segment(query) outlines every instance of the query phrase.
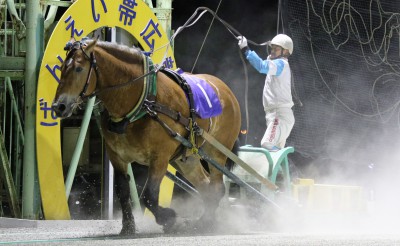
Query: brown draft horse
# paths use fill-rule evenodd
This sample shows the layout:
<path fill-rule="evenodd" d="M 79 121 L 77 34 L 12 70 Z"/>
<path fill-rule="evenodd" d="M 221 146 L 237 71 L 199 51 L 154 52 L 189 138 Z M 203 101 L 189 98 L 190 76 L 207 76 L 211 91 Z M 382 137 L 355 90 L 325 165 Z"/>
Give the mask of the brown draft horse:
<path fill-rule="evenodd" d="M 125 117 L 139 101 L 144 85 L 145 70 L 144 65 L 144 57 L 140 49 L 113 43 L 94 40 L 87 40 L 73 43 L 61 68 L 61 77 L 52 106 L 58 117 L 63 118 L 69 117 L 88 94 L 95 93 L 102 102 L 105 109 L 102 115 L 102 129 L 107 151 L 115 171 L 116 192 L 121 204 L 123 216 L 121 234 L 135 234 L 135 224 L 130 201 L 127 168 L 129 164 L 134 162 L 148 166 L 148 174 L 147 181 L 141 196 L 145 205 L 154 215 L 158 224 L 162 225 L 165 231 L 170 230 L 176 222 L 176 214 L 174 210 L 159 206 L 158 200 L 161 181 L 166 173 L 168 164 L 172 157 L 178 153 L 181 143 L 170 136 L 162 125 L 147 114 L 141 118 L 128 124 L 123 134 L 114 133 L 108 130 L 110 119 L 116 119 Z M 200 157 L 188 151 L 186 162 L 179 158 L 174 161 L 173 165 L 200 193 L 204 202 L 205 211 L 200 219 L 195 224 L 200 228 L 212 228 L 215 218 L 215 212 L 224 193 L 224 187 L 222 179 L 222 173 L 210 165 L 208 173 L 200 161 Z M 206 130 L 227 148 L 232 149 L 239 134 L 240 126 L 240 108 L 236 98 L 232 92 L 224 82 L 213 76 L 204 73 L 197 76 L 207 81 L 219 96 L 222 108 L 222 114 L 208 119 L 195 119 L 202 129 Z M 186 117 L 190 115 L 188 103 L 185 93 L 179 85 L 163 73 L 157 71 L 156 78 L 156 85 L 157 93 L 155 99 L 158 103 L 164 105 Z M 210 157 L 222 165 L 226 163 L 228 158 L 198 136 L 197 143 Z M 159 119 L 176 132 L 185 137 L 189 135 L 188 131 L 183 125 L 163 114 L 159 114 Z"/>

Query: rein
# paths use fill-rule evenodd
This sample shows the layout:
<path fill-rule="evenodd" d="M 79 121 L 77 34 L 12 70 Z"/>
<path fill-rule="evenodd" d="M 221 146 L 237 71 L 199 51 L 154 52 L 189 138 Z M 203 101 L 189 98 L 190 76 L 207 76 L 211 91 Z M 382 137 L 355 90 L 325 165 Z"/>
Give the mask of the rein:
<path fill-rule="evenodd" d="M 144 74 L 134 79 L 124 83 L 103 88 L 100 90 L 94 90 L 91 94 L 87 95 L 87 90 L 90 83 L 90 79 L 92 75 L 92 71 L 95 70 L 96 76 L 96 84 L 98 84 L 99 75 L 98 70 L 97 61 L 95 57 L 94 52 L 92 52 L 88 55 L 82 47 L 87 45 L 82 41 L 75 41 L 74 43 L 68 42 L 64 48 L 66 50 L 69 52 L 80 49 L 88 60 L 90 61 L 90 69 L 87 76 L 86 82 L 82 90 L 79 95 L 80 99 L 83 101 L 84 99 L 91 98 L 105 91 L 110 90 L 121 88 L 127 86 L 136 82 L 139 80 L 148 76 L 154 75 L 162 68 L 154 64 L 149 57 L 144 55 L 144 60 L 147 61 L 146 63 L 150 64 L 146 70 Z"/>
<path fill-rule="evenodd" d="M 124 83 L 107 87 L 100 89 L 102 90 L 97 90 L 93 91 L 90 95 L 86 95 L 86 91 L 89 84 L 92 70 L 95 68 L 97 80 L 99 78 L 98 73 L 98 69 L 94 55 L 93 51 L 90 55 L 91 68 L 90 68 L 86 82 L 84 87 L 81 93 L 80 94 L 81 99 L 91 98 L 97 95 L 109 90 L 118 89 L 132 84 L 143 78 L 153 75 L 155 76 L 155 74 L 161 69 L 157 65 L 153 65 L 151 59 L 146 56 L 144 56 L 147 61 L 148 58 L 151 65 L 151 69 L 150 69 L 142 75 L 136 78 Z"/>
<path fill-rule="evenodd" d="M 102 90 L 97 90 L 93 92 L 90 96 L 91 97 L 95 96 L 104 92 L 104 91 L 116 89 L 124 87 L 134 83 L 141 79 L 151 75 L 153 74 L 155 75 L 160 69 L 161 68 L 156 65 L 154 65 L 154 69 L 150 70 L 144 74 L 134 79 L 124 83 L 107 87 L 100 89 Z"/>

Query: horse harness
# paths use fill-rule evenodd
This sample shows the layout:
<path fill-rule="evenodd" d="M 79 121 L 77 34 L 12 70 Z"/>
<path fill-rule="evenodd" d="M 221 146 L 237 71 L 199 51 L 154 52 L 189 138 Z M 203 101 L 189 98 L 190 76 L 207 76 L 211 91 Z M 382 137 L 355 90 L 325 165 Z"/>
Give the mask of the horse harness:
<path fill-rule="evenodd" d="M 136 105 L 124 118 L 109 118 L 109 130 L 118 134 L 123 134 L 128 124 L 140 119 L 147 114 L 153 119 L 157 121 L 168 133 L 172 138 L 179 138 L 178 134 L 163 121 L 158 117 L 158 113 L 164 114 L 185 127 L 189 132 L 188 140 L 191 144 L 190 148 L 193 153 L 197 153 L 197 148 L 196 135 L 199 129 L 199 128 L 196 122 L 196 113 L 194 107 L 194 101 L 191 89 L 185 78 L 178 73 L 170 69 L 163 67 L 158 67 L 154 65 L 150 57 L 144 55 L 144 87 L 138 103 Z M 190 114 L 188 118 L 183 116 L 180 112 L 176 111 L 165 105 L 156 102 L 156 94 L 157 72 L 162 72 L 179 85 L 183 90 L 187 96 L 189 104 L 189 110 Z M 183 148 L 175 157 L 180 156 L 181 151 L 184 159 L 186 152 Z"/>
<path fill-rule="evenodd" d="M 191 149 L 193 153 L 197 153 L 198 150 L 195 136 L 200 130 L 196 122 L 196 116 L 194 106 L 193 94 L 189 85 L 183 77 L 178 73 L 163 66 L 159 67 L 153 63 L 149 56 L 143 54 L 143 60 L 144 74 L 132 80 L 122 84 L 105 88 L 101 91 L 96 90 L 87 96 L 87 91 L 93 70 L 95 71 L 97 81 L 99 78 L 97 62 L 93 52 L 87 54 L 83 48 L 86 44 L 84 41 L 68 42 L 64 48 L 68 53 L 79 48 L 90 62 L 90 69 L 87 76 L 86 82 L 79 96 L 82 101 L 87 98 L 90 98 L 106 90 L 119 88 L 133 83 L 143 78 L 144 82 L 143 90 L 138 103 L 125 117 L 119 118 L 109 118 L 108 130 L 115 133 L 120 134 L 125 133 L 127 125 L 141 118 L 147 114 L 153 119 L 157 121 L 168 133 L 172 137 L 178 140 L 186 147 Z M 165 105 L 156 102 L 156 95 L 157 91 L 156 86 L 158 72 L 162 72 L 179 85 L 184 91 L 188 98 L 190 114 L 189 119 L 183 116 L 178 112 Z M 185 127 L 189 132 L 189 142 L 184 139 L 164 122 L 158 117 L 158 113 L 164 114 Z M 187 152 L 182 149 L 184 159 Z M 179 153 L 172 159 L 176 159 L 180 155 Z"/>

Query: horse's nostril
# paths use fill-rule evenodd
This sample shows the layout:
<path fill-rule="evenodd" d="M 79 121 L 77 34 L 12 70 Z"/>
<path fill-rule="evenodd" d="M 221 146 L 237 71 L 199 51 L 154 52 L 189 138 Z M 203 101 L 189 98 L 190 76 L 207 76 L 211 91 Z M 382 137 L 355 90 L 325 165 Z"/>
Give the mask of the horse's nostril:
<path fill-rule="evenodd" d="M 66 109 L 66 105 L 62 103 L 53 103 L 52 106 L 52 108 L 58 117 L 60 117 L 62 114 Z"/>
<path fill-rule="evenodd" d="M 63 112 L 66 108 L 65 104 L 59 104 L 57 108 L 59 112 Z"/>

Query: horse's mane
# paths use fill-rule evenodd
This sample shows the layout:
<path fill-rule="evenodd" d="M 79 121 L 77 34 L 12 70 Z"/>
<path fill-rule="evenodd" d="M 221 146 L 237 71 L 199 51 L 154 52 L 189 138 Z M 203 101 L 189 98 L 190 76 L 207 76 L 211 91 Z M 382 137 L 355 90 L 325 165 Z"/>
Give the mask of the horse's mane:
<path fill-rule="evenodd" d="M 132 64 L 142 64 L 143 60 L 143 58 L 142 53 L 140 49 L 135 47 L 129 47 L 123 44 L 112 43 L 112 42 L 97 41 L 97 46 L 104 50 L 118 59 L 127 63 Z"/>

